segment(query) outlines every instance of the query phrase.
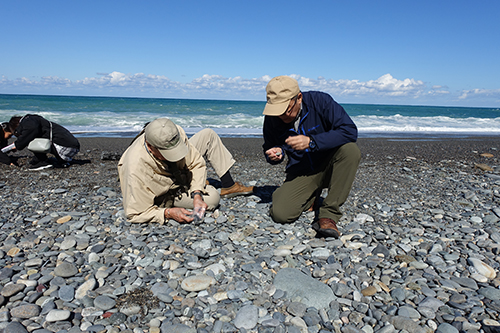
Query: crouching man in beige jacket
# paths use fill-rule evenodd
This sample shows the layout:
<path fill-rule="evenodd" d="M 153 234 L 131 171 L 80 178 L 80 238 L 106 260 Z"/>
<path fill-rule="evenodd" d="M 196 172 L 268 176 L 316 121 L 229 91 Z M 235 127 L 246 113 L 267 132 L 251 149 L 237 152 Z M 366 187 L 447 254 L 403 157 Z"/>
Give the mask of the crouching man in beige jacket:
<path fill-rule="evenodd" d="M 196 215 L 201 217 L 206 209 L 213 210 L 219 205 L 220 197 L 230 197 L 249 194 L 253 192 L 253 187 L 247 187 L 238 182 L 234 182 L 230 174 L 229 170 L 235 161 L 218 136 L 213 130 L 205 129 L 199 132 L 189 139 L 182 128 L 166 118 L 159 118 L 148 124 L 143 131 L 128 148 L 119 161 L 118 168 L 123 198 L 123 204 L 127 218 L 131 222 L 157 222 L 162 224 L 169 219 L 173 219 L 180 223 L 188 223 L 193 221 Z M 207 170 L 204 155 L 221 178 L 222 188 L 220 194 L 212 185 L 206 185 Z"/>

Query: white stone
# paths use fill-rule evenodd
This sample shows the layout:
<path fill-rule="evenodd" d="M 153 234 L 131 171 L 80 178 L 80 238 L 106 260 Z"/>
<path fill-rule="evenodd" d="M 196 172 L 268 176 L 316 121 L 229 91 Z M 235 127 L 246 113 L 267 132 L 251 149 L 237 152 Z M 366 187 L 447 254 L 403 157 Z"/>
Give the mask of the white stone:
<path fill-rule="evenodd" d="M 88 259 L 89 263 L 98 262 L 99 262 L 100 258 L 100 256 L 96 253 L 93 252 L 89 254 L 89 258 Z"/>
<path fill-rule="evenodd" d="M 468 258 L 469 263 L 471 263 L 478 273 L 488 278 L 489 279 L 495 279 L 496 275 L 496 273 L 494 269 L 480 260 L 475 258 Z"/>
<path fill-rule="evenodd" d="M 104 311 L 98 308 L 94 307 L 87 307 L 83 309 L 82 310 L 81 315 L 83 316 L 81 317 L 95 316 L 99 316 L 103 314 L 104 312 Z"/>
<path fill-rule="evenodd" d="M 353 219 L 353 222 L 357 222 L 362 224 L 363 223 L 368 222 L 372 222 L 375 220 L 371 216 L 366 214 L 360 213 Z"/>
<path fill-rule="evenodd" d="M 273 256 L 280 256 L 284 257 L 291 254 L 291 251 L 288 249 L 275 249 L 273 254 L 275 255 Z"/>
<path fill-rule="evenodd" d="M 473 279 L 478 282 L 482 283 L 486 283 L 488 282 L 488 278 L 483 275 L 482 275 L 478 273 L 473 273 L 469 276 Z"/>
<path fill-rule="evenodd" d="M 212 264 L 206 267 L 203 272 L 205 273 L 209 270 L 210 270 L 216 275 L 217 275 L 226 271 L 226 270 L 225 266 L 219 263 L 214 263 L 216 264 Z"/>
<path fill-rule="evenodd" d="M 52 309 L 54 310 L 50 310 L 45 319 L 48 322 L 63 321 L 69 318 L 71 314 L 71 312 L 67 310 L 66 310 Z"/>
<path fill-rule="evenodd" d="M 217 300 L 219 302 L 223 300 L 229 299 L 228 298 L 227 292 L 223 291 L 224 292 L 218 292 L 213 295 L 213 298 Z"/>
<path fill-rule="evenodd" d="M 351 249 L 359 249 L 363 247 L 366 247 L 367 245 L 363 243 L 359 242 L 350 242 L 346 244 L 345 247 Z"/>
<path fill-rule="evenodd" d="M 181 288 L 184 290 L 189 291 L 200 291 L 206 289 L 211 285 L 215 283 L 215 279 L 213 277 L 206 275 L 198 275 L 194 276 L 190 276 L 184 279 L 181 284 Z"/>
<path fill-rule="evenodd" d="M 87 293 L 90 289 L 92 291 L 96 284 L 96 280 L 93 278 L 91 278 L 78 287 L 78 288 L 75 293 L 75 299 L 80 299 L 87 295 Z"/>

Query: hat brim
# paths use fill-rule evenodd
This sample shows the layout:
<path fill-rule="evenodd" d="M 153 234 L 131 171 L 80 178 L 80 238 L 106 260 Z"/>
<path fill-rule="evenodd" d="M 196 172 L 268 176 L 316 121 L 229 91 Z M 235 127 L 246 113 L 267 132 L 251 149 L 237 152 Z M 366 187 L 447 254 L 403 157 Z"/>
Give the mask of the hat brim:
<path fill-rule="evenodd" d="M 273 116 L 277 116 L 281 115 L 287 110 L 290 100 L 285 101 L 285 102 L 277 104 L 273 104 L 267 103 L 263 112 L 264 115 Z"/>
<path fill-rule="evenodd" d="M 165 159 L 170 162 L 176 162 L 182 159 L 186 156 L 188 152 L 188 148 L 186 144 L 181 140 L 179 140 L 179 142 L 177 146 L 173 148 L 167 149 L 158 149 L 157 147 L 158 150 Z"/>

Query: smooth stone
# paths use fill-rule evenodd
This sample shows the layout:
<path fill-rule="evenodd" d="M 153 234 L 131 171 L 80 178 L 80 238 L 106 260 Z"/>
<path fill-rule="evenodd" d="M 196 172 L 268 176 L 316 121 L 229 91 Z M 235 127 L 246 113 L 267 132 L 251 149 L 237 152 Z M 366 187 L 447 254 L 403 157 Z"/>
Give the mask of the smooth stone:
<path fill-rule="evenodd" d="M 169 288 L 168 284 L 165 282 L 157 282 L 151 287 L 151 291 L 153 294 L 153 295 L 157 296 L 158 294 L 165 293 Z"/>
<path fill-rule="evenodd" d="M 245 294 L 243 291 L 239 290 L 228 290 L 227 293 L 227 297 L 231 300 L 237 300 L 243 298 Z"/>
<path fill-rule="evenodd" d="M 228 292 L 224 292 L 226 291 L 222 292 L 218 292 L 213 295 L 213 298 L 218 301 L 222 301 L 223 300 L 228 299 Z"/>
<path fill-rule="evenodd" d="M 133 305 L 127 305 L 120 308 L 120 312 L 126 315 L 127 316 L 131 316 L 137 314 L 141 311 L 141 306 L 136 304 L 131 304 Z"/>
<path fill-rule="evenodd" d="M 427 307 L 432 309 L 436 312 L 439 308 L 440 307 L 445 305 L 442 301 L 436 298 L 432 297 L 426 297 L 426 298 L 419 303 L 418 302 L 418 307 Z"/>
<path fill-rule="evenodd" d="M 291 315 L 298 317 L 303 317 L 306 311 L 307 307 L 304 303 L 298 302 L 292 302 L 288 305 L 287 310 Z"/>
<path fill-rule="evenodd" d="M 494 269 L 480 260 L 475 258 L 467 258 L 468 262 L 473 265 L 477 272 L 482 275 L 488 278 L 489 279 L 495 279 L 496 275 L 496 273 Z"/>
<path fill-rule="evenodd" d="M 441 323 L 438 327 L 436 331 L 436 333 L 459 333 L 459 330 L 450 324 L 446 323 Z"/>
<path fill-rule="evenodd" d="M 28 331 L 21 323 L 16 321 L 11 321 L 13 322 L 8 323 L 6 327 L 3 329 L 3 333 L 28 333 Z"/>
<path fill-rule="evenodd" d="M 239 329 L 243 328 L 249 330 L 253 329 L 257 324 L 259 316 L 258 315 L 258 308 L 252 304 L 244 306 L 238 311 L 234 320 L 234 326 Z"/>
<path fill-rule="evenodd" d="M 27 287 L 35 287 L 37 286 L 37 282 L 33 280 L 22 279 L 18 279 L 17 282 L 17 284 L 23 284 Z"/>
<path fill-rule="evenodd" d="M 477 273 L 474 273 L 470 274 L 470 277 L 476 281 L 482 283 L 486 283 L 490 280 L 487 277 L 481 274 Z"/>
<path fill-rule="evenodd" d="M 335 297 L 331 288 L 317 280 L 304 274 L 300 270 L 291 268 L 283 268 L 277 272 L 273 282 L 276 288 L 287 292 L 289 298 L 292 299 L 296 297 L 301 297 L 301 302 L 310 307 L 315 307 L 316 309 L 329 308 L 329 304 Z"/>
<path fill-rule="evenodd" d="M 500 290 L 496 288 L 490 287 L 486 287 L 484 288 L 480 288 L 478 292 L 485 297 L 491 300 L 500 300 Z"/>
<path fill-rule="evenodd" d="M 206 274 L 207 271 L 210 270 L 216 275 L 223 273 L 226 271 L 226 267 L 223 265 L 219 263 L 215 263 L 217 264 L 212 264 L 208 266 L 204 269 L 203 273 Z"/>
<path fill-rule="evenodd" d="M 498 321 L 488 318 L 487 318 L 483 320 L 482 325 L 484 332 L 493 333 L 495 333 L 500 332 L 500 324 Z"/>
<path fill-rule="evenodd" d="M 389 322 L 398 330 L 406 330 L 407 332 L 418 333 L 426 333 L 426 330 L 422 327 L 416 322 L 412 319 L 407 317 L 397 316 L 393 316 L 395 317 L 390 318 Z"/>
<path fill-rule="evenodd" d="M 356 250 L 367 246 L 366 244 L 359 242 L 350 242 L 346 244 L 345 247 L 351 249 L 356 249 Z"/>
<path fill-rule="evenodd" d="M 330 255 L 330 250 L 329 250 L 325 248 L 317 248 L 313 250 L 311 254 L 312 257 L 326 260 Z"/>
<path fill-rule="evenodd" d="M 291 254 L 291 250 L 289 249 L 275 249 L 273 253 L 275 257 L 276 256 L 280 256 L 283 257 L 287 256 Z"/>
<path fill-rule="evenodd" d="M 307 249 L 307 246 L 304 244 L 300 244 L 298 245 L 293 247 L 293 249 L 291 251 L 292 254 L 296 255 L 301 253 Z"/>
<path fill-rule="evenodd" d="M 417 261 L 413 261 L 409 263 L 409 266 L 415 268 L 415 269 L 419 269 L 421 270 L 426 269 L 429 265 L 426 263 Z"/>
<path fill-rule="evenodd" d="M 197 333 L 197 332 L 196 328 L 192 328 L 184 324 L 173 324 L 166 322 L 164 322 L 161 326 L 160 328 L 162 333 Z M 213 332 L 221 332 L 222 327 L 219 329 L 215 329 L 215 326 Z"/>
<path fill-rule="evenodd" d="M 54 271 L 53 271 L 55 276 L 66 277 L 70 277 L 75 276 L 78 272 L 78 268 L 74 265 L 70 263 L 66 262 L 64 262 L 55 267 Z"/>
<path fill-rule="evenodd" d="M 21 318 L 25 319 L 35 317 L 39 315 L 41 310 L 39 306 L 34 304 L 25 304 L 27 305 L 22 305 L 11 309 L 10 312 L 11 316 L 15 317 L 16 318 Z"/>
<path fill-rule="evenodd" d="M 421 316 L 419 312 L 413 308 L 409 306 L 403 306 L 398 309 L 398 315 L 401 316 L 407 317 L 413 319 L 420 319 Z"/>
<path fill-rule="evenodd" d="M 390 251 L 383 245 L 379 243 L 372 251 L 372 254 L 375 255 L 381 254 L 385 257 L 383 258 L 389 258 L 390 256 Z"/>
<path fill-rule="evenodd" d="M 434 309 L 427 307 L 423 306 L 419 306 L 417 309 L 420 314 L 427 318 L 434 319 L 436 314 L 436 312 Z"/>
<path fill-rule="evenodd" d="M 92 263 L 99 262 L 100 258 L 99 254 L 92 252 L 91 254 L 90 252 L 88 259 L 89 263 Z"/>
<path fill-rule="evenodd" d="M 190 276 L 184 279 L 181 283 L 181 287 L 183 290 L 190 291 L 199 291 L 207 289 L 208 287 L 214 283 L 215 283 L 215 279 L 213 277 L 206 275 L 197 275 L 195 276 Z"/>
<path fill-rule="evenodd" d="M 99 316 L 100 316 L 104 313 L 103 310 L 100 309 L 95 307 L 87 307 L 83 308 L 81 313 L 82 317 Z"/>
<path fill-rule="evenodd" d="M 103 295 L 98 295 L 94 300 L 94 306 L 98 308 L 103 310 L 107 310 L 111 309 L 116 305 L 116 301 L 113 299 L 107 296 Z"/>
<path fill-rule="evenodd" d="M 73 237 L 67 237 L 61 242 L 60 247 L 61 250 L 66 250 L 70 249 L 76 245 L 76 239 Z"/>
<path fill-rule="evenodd" d="M 24 264 L 25 267 L 39 267 L 43 264 L 43 260 L 40 258 L 35 258 L 27 260 Z"/>
<path fill-rule="evenodd" d="M 70 317 L 71 313 L 69 310 L 62 310 L 54 309 L 50 311 L 49 312 L 45 319 L 48 322 L 64 321 Z"/>
<path fill-rule="evenodd" d="M 87 294 L 87 292 L 93 290 L 96 284 L 96 280 L 94 278 L 90 278 L 90 279 L 86 281 L 81 285 L 77 288 L 75 295 L 75 299 L 80 299 L 84 298 Z"/>
<path fill-rule="evenodd" d="M 392 290 L 390 294 L 393 299 L 399 302 L 403 302 L 405 300 L 406 296 L 405 290 L 401 288 L 396 288 Z"/>
<path fill-rule="evenodd" d="M 59 288 L 58 295 L 60 299 L 67 302 L 71 302 L 74 298 L 75 294 L 75 288 L 69 285 L 64 285 Z"/>
<path fill-rule="evenodd" d="M 340 297 L 344 297 L 352 293 L 352 289 L 346 285 L 342 283 L 333 283 L 331 287 L 332 290 L 336 296 Z"/>
<path fill-rule="evenodd" d="M 14 274 L 14 272 L 12 268 L 8 267 L 5 267 L 0 270 L 0 280 L 10 279 Z"/>
<path fill-rule="evenodd" d="M 357 216 L 353 219 L 353 223 L 354 222 L 362 224 L 366 222 L 374 222 L 374 218 L 372 216 L 362 213 L 360 213 L 356 215 Z"/>
<path fill-rule="evenodd" d="M 19 284 L 15 283 L 17 284 L 9 284 L 5 285 L 1 291 L 1 295 L 5 297 L 10 297 L 25 289 L 26 287 L 27 286 L 23 284 Z"/>
<path fill-rule="evenodd" d="M 455 282 L 459 284 L 461 286 L 472 289 L 473 290 L 477 290 L 478 288 L 478 286 L 475 280 L 471 278 L 467 278 L 455 277 L 454 276 L 450 279 Z"/>
<path fill-rule="evenodd" d="M 361 291 L 362 295 L 365 296 L 372 296 L 376 294 L 377 292 L 377 288 L 374 286 L 370 286 L 362 290 Z"/>

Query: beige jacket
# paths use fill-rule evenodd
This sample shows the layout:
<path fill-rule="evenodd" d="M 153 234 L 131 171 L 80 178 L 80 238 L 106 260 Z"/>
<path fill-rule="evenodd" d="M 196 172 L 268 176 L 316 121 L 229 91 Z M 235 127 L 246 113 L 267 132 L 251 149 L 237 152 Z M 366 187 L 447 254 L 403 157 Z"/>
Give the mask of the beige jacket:
<path fill-rule="evenodd" d="M 118 163 L 118 169 L 122 192 L 124 209 L 128 220 L 133 223 L 150 222 L 157 222 L 163 224 L 165 220 L 164 215 L 165 208 L 155 204 L 155 199 L 165 195 L 170 190 L 175 190 L 179 188 L 179 185 L 174 183 L 176 178 L 169 171 L 167 166 L 161 161 L 153 157 L 146 148 L 144 134 L 137 138 L 125 152 Z M 177 165 L 181 170 L 185 165 L 190 172 L 192 177 L 189 188 L 189 192 L 198 191 L 205 193 L 205 181 L 207 176 L 206 165 L 205 161 L 198 151 L 188 140 L 187 136 L 182 128 L 177 126 L 180 134 L 185 143 L 188 147 L 188 153 L 185 158 L 178 162 Z"/>

